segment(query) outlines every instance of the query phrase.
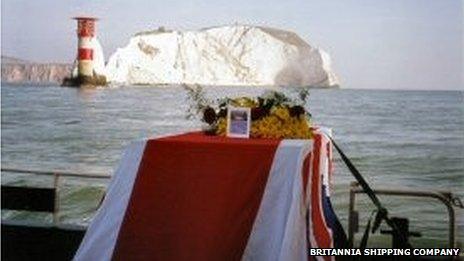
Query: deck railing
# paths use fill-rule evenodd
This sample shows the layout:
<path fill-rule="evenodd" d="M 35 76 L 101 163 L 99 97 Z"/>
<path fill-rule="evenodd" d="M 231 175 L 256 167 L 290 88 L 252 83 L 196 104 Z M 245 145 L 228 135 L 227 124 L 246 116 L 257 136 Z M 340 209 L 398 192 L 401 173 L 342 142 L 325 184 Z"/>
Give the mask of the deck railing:
<path fill-rule="evenodd" d="M 390 189 L 373 189 L 374 193 L 378 195 L 403 196 L 404 197 L 418 197 L 435 199 L 442 203 L 446 206 L 448 214 L 448 247 L 452 248 L 456 248 L 456 226 L 455 207 L 463 209 L 464 207 L 459 198 L 454 196 L 450 191 L 428 191 L 412 190 Z M 359 224 L 359 215 L 355 208 L 356 194 L 366 193 L 364 191 L 357 182 L 352 182 L 350 188 L 349 206 L 348 225 L 348 238 L 350 247 L 354 247 L 354 233 L 358 232 Z"/>
<path fill-rule="evenodd" d="M 102 179 L 110 179 L 111 177 L 110 175 L 104 174 L 96 174 L 78 173 L 59 171 L 50 171 L 28 170 L 24 169 L 8 168 L 1 168 L 1 171 L 4 172 L 18 173 L 25 174 L 30 174 L 41 175 L 54 176 L 58 178 L 61 176 L 66 177 L 90 178 L 95 179 L 93 178 Z"/>
<path fill-rule="evenodd" d="M 55 191 L 55 208 L 52 214 L 53 216 L 53 223 L 58 225 L 59 221 L 59 196 L 58 198 L 59 190 L 59 183 L 60 179 L 64 177 L 75 178 L 90 179 L 94 179 L 109 180 L 112 176 L 105 174 L 97 174 L 79 173 L 59 171 L 43 171 L 26 169 L 6 168 L 1 168 L 1 173 L 5 172 L 22 174 L 26 174 L 48 176 L 53 176 L 53 187 Z"/>

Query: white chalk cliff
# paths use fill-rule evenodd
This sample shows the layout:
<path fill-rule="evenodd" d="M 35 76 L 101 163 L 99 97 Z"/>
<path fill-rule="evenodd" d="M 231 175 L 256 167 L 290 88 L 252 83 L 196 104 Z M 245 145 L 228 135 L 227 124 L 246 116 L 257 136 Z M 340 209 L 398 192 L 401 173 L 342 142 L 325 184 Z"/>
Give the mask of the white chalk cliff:
<path fill-rule="evenodd" d="M 132 37 L 126 47 L 118 49 L 110 58 L 105 69 L 107 78 L 110 82 L 124 84 L 186 84 L 219 85 L 286 86 L 308 86 L 329 87 L 339 85 L 338 81 L 332 69 L 329 55 L 322 50 L 309 45 L 295 33 L 271 28 L 239 25 L 208 28 L 197 31 L 174 31 L 158 30 L 139 33 Z"/>

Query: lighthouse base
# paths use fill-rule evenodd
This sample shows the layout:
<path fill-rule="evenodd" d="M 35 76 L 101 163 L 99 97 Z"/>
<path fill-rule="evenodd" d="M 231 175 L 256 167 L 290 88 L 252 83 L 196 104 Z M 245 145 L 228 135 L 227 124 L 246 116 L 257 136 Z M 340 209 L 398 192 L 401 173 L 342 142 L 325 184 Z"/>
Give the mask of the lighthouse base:
<path fill-rule="evenodd" d="M 76 77 L 66 77 L 63 81 L 61 85 L 63 86 L 72 87 L 90 87 L 105 86 L 107 85 L 107 81 L 105 76 L 101 75 L 87 76 L 80 75 Z"/>

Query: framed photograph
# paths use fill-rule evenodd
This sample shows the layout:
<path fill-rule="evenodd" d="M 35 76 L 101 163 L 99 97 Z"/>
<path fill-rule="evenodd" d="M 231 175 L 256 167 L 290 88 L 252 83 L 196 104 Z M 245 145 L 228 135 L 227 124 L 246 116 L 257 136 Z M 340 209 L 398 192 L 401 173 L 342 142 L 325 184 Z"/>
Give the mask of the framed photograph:
<path fill-rule="evenodd" d="M 249 138 L 250 134 L 251 118 L 251 112 L 250 108 L 234 107 L 230 106 L 228 109 L 227 120 L 227 136 L 230 137 L 245 138 Z"/>

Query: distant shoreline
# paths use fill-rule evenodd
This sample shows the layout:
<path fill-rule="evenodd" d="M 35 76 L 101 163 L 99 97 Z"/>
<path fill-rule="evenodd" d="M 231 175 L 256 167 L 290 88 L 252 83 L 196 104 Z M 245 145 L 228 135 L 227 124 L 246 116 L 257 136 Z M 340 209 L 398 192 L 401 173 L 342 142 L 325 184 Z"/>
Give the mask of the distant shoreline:
<path fill-rule="evenodd" d="M 61 84 L 64 78 L 70 76 L 72 71 L 73 65 L 71 64 L 49 63 L 45 63 L 15 62 L 4 62 L 2 58 L 1 71 L 1 79 L 2 83 L 23 84 L 33 84 L 44 85 L 53 83 L 54 84 Z"/>
<path fill-rule="evenodd" d="M 306 87 L 312 89 L 343 89 L 338 86 L 325 87 L 315 86 L 281 86 L 259 85 L 209 85 L 201 84 L 200 83 L 201 87 L 210 88 L 220 88 L 224 87 L 229 88 L 241 88 L 245 87 L 256 88 L 271 88 L 269 89 L 278 88 Z M 20 82 L 22 81 L 12 82 L 2 80 L 2 85 L 22 87 L 62 87 L 60 82 L 34 82 L 28 81 Z M 105 88 L 125 88 L 129 87 L 142 88 L 171 88 L 172 86 L 177 87 L 182 87 L 182 84 L 174 83 L 176 84 L 166 83 L 160 84 L 126 84 L 128 85 L 120 84 L 109 84 L 109 87 L 102 87 Z"/>

